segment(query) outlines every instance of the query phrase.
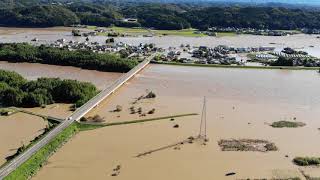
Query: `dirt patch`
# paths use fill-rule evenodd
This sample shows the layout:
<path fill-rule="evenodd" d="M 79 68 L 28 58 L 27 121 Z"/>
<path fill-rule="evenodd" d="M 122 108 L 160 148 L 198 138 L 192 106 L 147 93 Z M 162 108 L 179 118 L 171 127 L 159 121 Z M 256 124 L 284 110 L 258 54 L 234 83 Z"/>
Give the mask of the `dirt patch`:
<path fill-rule="evenodd" d="M 280 121 L 276 122 L 273 122 L 271 125 L 272 127 L 277 128 L 296 128 L 305 126 L 306 124 L 302 122 L 286 121 Z"/>
<path fill-rule="evenodd" d="M 257 151 L 262 152 L 273 151 L 277 151 L 278 149 L 275 145 L 275 144 L 265 140 L 253 139 L 231 139 L 227 140 L 220 140 L 218 143 L 221 148 L 222 151 Z"/>

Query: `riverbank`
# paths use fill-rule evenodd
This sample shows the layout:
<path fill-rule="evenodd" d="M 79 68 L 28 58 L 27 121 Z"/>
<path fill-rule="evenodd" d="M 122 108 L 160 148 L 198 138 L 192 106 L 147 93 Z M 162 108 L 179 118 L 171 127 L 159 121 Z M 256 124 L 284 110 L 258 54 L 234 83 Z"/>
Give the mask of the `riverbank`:
<path fill-rule="evenodd" d="M 189 64 L 185 63 L 167 62 L 158 62 L 154 61 L 151 63 L 156 64 L 168 65 L 185 66 L 203 67 L 226 68 L 231 68 L 248 69 L 272 69 L 295 70 L 319 70 L 320 68 L 320 67 L 301 67 L 283 66 L 249 66 L 231 65 L 226 65 L 208 64 Z"/>

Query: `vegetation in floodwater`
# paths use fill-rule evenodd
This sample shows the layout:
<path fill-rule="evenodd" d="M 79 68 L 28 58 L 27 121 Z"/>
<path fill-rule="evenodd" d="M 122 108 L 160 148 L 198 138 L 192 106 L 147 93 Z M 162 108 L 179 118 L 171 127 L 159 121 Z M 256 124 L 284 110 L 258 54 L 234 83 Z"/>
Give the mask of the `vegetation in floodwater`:
<path fill-rule="evenodd" d="M 101 123 L 105 122 L 105 119 L 99 115 L 96 115 L 92 117 L 91 116 L 87 118 L 86 117 L 82 117 L 80 120 L 80 122 L 87 122 L 91 123 L 89 122 L 97 123 Z"/>
<path fill-rule="evenodd" d="M 145 97 L 147 99 L 152 98 L 156 98 L 156 94 L 154 92 L 150 91 Z"/>
<path fill-rule="evenodd" d="M 320 158 L 318 157 L 297 157 L 293 159 L 293 161 L 296 165 L 303 166 L 312 166 L 319 165 L 320 163 Z"/>
<path fill-rule="evenodd" d="M 58 78 L 40 78 L 36 80 L 32 81 L 28 81 L 21 76 L 17 73 L 9 71 L 4 70 L 0 70 L 0 102 L 5 106 L 28 107 L 41 107 L 49 104 L 58 103 L 75 103 L 78 108 L 80 106 L 96 95 L 98 91 L 94 85 L 90 83 L 85 82 L 81 82 L 74 80 L 62 80 Z"/>
<path fill-rule="evenodd" d="M 264 152 L 273 151 L 277 151 L 278 149 L 274 143 L 265 140 L 253 139 L 232 139 L 228 140 L 220 140 L 218 143 L 218 144 L 221 148 L 222 151 L 255 151 Z"/>
<path fill-rule="evenodd" d="M 273 122 L 270 126 L 274 127 L 275 128 L 293 128 L 302 127 L 306 125 L 306 124 L 302 122 L 290 121 L 279 121 L 277 122 Z"/>
<path fill-rule="evenodd" d="M 134 60 L 130 60 L 125 58 L 121 58 L 120 55 L 113 54 L 109 53 L 97 53 L 87 50 L 80 50 L 70 51 L 67 49 L 62 48 L 48 47 L 44 45 L 39 46 L 35 46 L 24 43 L 4 43 L 0 45 L 0 61 L 19 62 L 40 63 L 79 67 L 86 69 L 92 69 L 101 71 L 116 72 L 127 72 L 138 64 L 138 61 Z"/>
<path fill-rule="evenodd" d="M 147 113 L 149 114 L 154 114 L 155 112 L 155 108 L 154 108 Z"/>
<path fill-rule="evenodd" d="M 0 116 L 9 116 L 14 114 L 18 112 L 19 111 L 13 110 L 15 109 L 4 108 L 0 108 Z"/>

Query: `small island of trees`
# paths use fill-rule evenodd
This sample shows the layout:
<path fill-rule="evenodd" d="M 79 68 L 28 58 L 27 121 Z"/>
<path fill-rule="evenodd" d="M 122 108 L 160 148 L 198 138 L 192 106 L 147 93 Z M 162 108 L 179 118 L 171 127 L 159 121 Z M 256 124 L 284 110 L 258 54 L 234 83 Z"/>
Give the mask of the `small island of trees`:
<path fill-rule="evenodd" d="M 29 44 L 25 43 L 4 43 L 0 45 L 0 60 L 4 61 L 15 62 L 23 62 L 38 63 L 59 65 L 80 67 L 86 69 L 92 69 L 101 71 L 116 72 L 127 72 L 139 63 L 135 60 L 131 60 L 124 58 L 122 58 L 118 55 L 107 53 L 97 53 L 87 50 L 81 50 L 69 51 L 68 49 L 60 48 L 48 47 L 44 45 L 38 46 L 33 46 Z"/>
<path fill-rule="evenodd" d="M 98 92 L 95 86 L 90 83 L 85 82 L 81 82 L 74 80 L 62 80 L 58 78 L 40 78 L 36 80 L 32 81 L 28 81 L 21 76 L 17 73 L 9 71 L 4 70 L 0 70 L 0 101 L 3 106 L 30 107 L 38 107 L 43 106 L 54 103 L 74 103 L 78 107 L 82 105 L 97 94 Z"/>

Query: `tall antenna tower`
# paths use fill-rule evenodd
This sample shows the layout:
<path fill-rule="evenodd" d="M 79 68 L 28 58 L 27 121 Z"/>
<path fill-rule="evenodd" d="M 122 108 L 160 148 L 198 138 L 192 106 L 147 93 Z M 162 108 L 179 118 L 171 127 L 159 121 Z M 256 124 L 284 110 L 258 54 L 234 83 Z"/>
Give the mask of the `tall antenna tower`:
<path fill-rule="evenodd" d="M 200 125 L 199 136 L 200 137 L 204 138 L 206 141 L 207 137 L 207 130 L 206 123 L 207 125 L 206 118 L 206 97 L 204 97 L 203 103 L 203 107 L 202 112 Z"/>

